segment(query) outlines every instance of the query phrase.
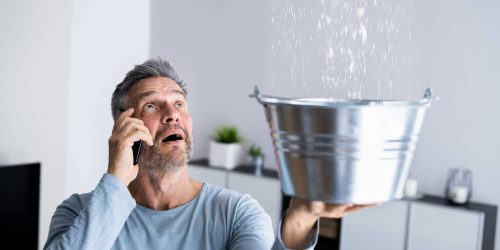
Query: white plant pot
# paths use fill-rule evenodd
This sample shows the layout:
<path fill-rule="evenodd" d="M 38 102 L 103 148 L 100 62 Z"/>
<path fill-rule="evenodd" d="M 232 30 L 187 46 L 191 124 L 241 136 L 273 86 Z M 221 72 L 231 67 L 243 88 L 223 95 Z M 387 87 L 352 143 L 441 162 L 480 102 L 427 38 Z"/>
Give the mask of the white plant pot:
<path fill-rule="evenodd" d="M 231 143 L 229 144 L 216 142 L 214 141 L 210 141 L 209 152 L 209 165 L 214 166 L 223 167 L 228 169 L 232 169 L 241 163 L 241 158 L 243 151 L 243 146 L 239 143 Z"/>

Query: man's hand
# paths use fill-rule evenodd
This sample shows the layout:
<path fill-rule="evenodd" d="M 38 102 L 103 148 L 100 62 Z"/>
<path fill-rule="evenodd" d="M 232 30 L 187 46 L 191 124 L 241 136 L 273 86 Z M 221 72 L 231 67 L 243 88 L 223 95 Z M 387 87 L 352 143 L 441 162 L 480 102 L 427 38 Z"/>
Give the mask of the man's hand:
<path fill-rule="evenodd" d="M 340 204 L 329 204 L 318 201 L 308 201 L 296 198 L 292 198 L 284 220 L 282 225 L 281 236 L 283 242 L 286 247 L 292 249 L 304 249 L 309 241 L 311 232 L 315 225 L 317 220 L 321 217 L 326 218 L 340 218 L 350 213 L 366 208 L 376 206 L 374 205 L 362 205 Z"/>
<path fill-rule="evenodd" d="M 112 134 L 108 141 L 109 147 L 109 152 L 108 173 L 115 176 L 126 186 L 137 177 L 138 171 L 138 166 L 133 164 L 133 158 L 132 147 L 134 142 L 141 140 L 151 146 L 153 145 L 153 139 L 148 129 L 144 124 L 142 120 L 131 117 L 135 109 L 131 108 L 122 113 L 116 121 L 113 128 Z"/>

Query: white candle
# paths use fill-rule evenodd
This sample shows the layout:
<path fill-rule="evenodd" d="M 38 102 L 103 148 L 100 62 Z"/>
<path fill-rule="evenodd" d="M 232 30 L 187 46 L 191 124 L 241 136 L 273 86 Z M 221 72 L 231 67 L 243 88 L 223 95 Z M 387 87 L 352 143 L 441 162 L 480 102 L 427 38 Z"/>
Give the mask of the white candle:
<path fill-rule="evenodd" d="M 468 196 L 468 188 L 466 187 L 461 186 L 457 186 L 452 188 L 452 198 L 453 202 L 462 204 L 463 203 L 467 202 Z"/>
<path fill-rule="evenodd" d="M 417 180 L 413 179 L 408 179 L 406 183 L 404 191 L 404 195 L 407 197 L 415 197 L 417 196 L 417 192 L 418 184 Z"/>

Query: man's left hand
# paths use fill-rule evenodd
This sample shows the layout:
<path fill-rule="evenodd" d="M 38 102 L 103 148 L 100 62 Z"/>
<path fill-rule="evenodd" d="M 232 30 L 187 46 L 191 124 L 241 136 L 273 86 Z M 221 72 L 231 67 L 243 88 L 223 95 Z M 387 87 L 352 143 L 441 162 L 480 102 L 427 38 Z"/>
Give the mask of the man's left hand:
<path fill-rule="evenodd" d="M 304 249 L 310 239 L 310 235 L 317 221 L 320 217 L 325 218 L 339 218 L 356 211 L 370 207 L 373 207 L 377 205 L 364 205 L 342 204 L 329 204 L 318 201 L 308 201 L 296 198 L 292 198 L 284 220 L 282 226 L 281 235 L 283 243 L 287 248 L 294 249 Z"/>

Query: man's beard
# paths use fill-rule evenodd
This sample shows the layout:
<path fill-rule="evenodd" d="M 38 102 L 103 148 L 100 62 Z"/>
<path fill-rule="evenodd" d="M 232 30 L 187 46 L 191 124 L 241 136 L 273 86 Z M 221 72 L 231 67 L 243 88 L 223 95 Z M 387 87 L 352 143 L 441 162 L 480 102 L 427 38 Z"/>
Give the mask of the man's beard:
<path fill-rule="evenodd" d="M 173 149 L 168 154 L 161 151 L 160 146 L 162 142 L 160 142 L 160 145 L 154 145 L 150 147 L 145 145 L 142 147 L 141 152 L 139 159 L 139 164 L 144 167 L 150 176 L 155 178 L 163 176 L 168 173 L 173 173 L 177 172 L 183 168 L 188 162 L 192 155 L 193 149 L 192 141 L 187 132 L 187 131 L 181 128 L 184 132 L 185 139 L 183 139 L 185 143 L 184 145 L 175 145 Z M 184 147 L 183 149 L 180 147 Z"/>

